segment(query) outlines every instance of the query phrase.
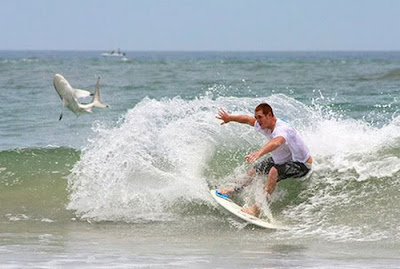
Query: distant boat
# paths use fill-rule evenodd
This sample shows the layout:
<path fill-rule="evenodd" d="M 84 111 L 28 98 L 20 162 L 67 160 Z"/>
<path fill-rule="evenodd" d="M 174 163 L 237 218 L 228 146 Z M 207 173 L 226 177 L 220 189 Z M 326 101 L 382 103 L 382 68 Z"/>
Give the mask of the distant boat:
<path fill-rule="evenodd" d="M 119 48 L 117 51 L 114 51 L 103 53 L 100 55 L 107 57 L 125 57 L 125 53 L 121 52 Z"/>

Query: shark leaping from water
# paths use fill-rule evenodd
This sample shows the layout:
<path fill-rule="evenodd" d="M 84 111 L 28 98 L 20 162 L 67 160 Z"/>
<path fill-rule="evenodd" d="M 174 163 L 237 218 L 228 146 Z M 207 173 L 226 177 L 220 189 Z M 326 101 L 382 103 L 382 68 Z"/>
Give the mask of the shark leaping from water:
<path fill-rule="evenodd" d="M 99 83 L 101 77 L 98 77 L 96 85 L 96 89 L 94 94 L 91 94 L 89 91 L 77 89 L 72 88 L 68 81 L 60 74 L 55 74 L 53 81 L 54 87 L 60 97 L 62 101 L 62 109 L 61 114 L 59 120 L 61 120 L 63 115 L 63 108 L 66 107 L 76 114 L 78 115 L 84 113 L 92 113 L 92 108 L 97 107 L 104 108 L 109 106 L 105 104 L 100 100 Z M 87 104 L 83 104 L 78 102 L 78 98 L 83 98 L 89 96 L 93 96 L 92 102 Z"/>

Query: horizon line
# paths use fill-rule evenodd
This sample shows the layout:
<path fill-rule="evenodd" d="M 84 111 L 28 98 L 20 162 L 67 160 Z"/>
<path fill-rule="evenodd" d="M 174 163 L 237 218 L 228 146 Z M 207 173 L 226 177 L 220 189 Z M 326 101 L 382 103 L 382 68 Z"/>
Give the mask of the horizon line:
<path fill-rule="evenodd" d="M 139 50 L 119 50 L 122 52 L 229 52 L 261 52 L 400 52 L 400 49 L 340 49 L 319 49 L 301 50 L 303 49 L 295 50 L 211 50 L 207 49 L 203 50 L 184 50 L 186 49 L 178 50 L 168 50 L 170 49 L 162 50 L 158 50 L 152 49 L 146 50 L 137 49 Z M 45 52 L 43 51 L 66 52 L 108 52 L 114 50 L 90 49 L 6 49 L 0 48 L 0 51 L 12 51 L 17 52 L 22 51 L 26 52 L 33 51 L 40 51 Z"/>

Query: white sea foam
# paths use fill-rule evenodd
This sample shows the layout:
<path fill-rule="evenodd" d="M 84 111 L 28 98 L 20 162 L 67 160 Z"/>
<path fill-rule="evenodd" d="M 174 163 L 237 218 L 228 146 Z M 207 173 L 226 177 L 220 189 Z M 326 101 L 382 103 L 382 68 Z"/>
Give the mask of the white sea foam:
<path fill-rule="evenodd" d="M 121 219 L 130 221 L 140 219 L 166 218 L 171 207 L 180 201 L 208 200 L 207 183 L 202 176 L 202 172 L 207 161 L 212 155 L 215 136 L 217 132 L 218 123 L 213 119 L 215 107 L 207 105 L 207 100 L 200 100 L 186 101 L 177 98 L 170 100 L 157 101 L 146 99 L 126 114 L 117 127 L 109 129 L 97 128 L 98 135 L 83 152 L 81 161 L 75 167 L 69 181 L 72 190 L 70 208 L 74 209 L 85 217 L 110 220 Z"/>
<path fill-rule="evenodd" d="M 400 202 L 392 200 L 393 190 L 398 189 L 400 182 L 398 178 L 400 170 L 399 146 L 400 132 L 399 118 L 394 118 L 392 122 L 380 128 L 371 126 L 365 122 L 339 117 L 321 117 L 313 128 L 312 132 L 305 131 L 303 134 L 313 153 L 315 160 L 314 175 L 302 197 L 307 197 L 306 202 L 288 208 L 283 212 L 298 225 L 299 236 L 316 235 L 332 240 L 343 241 L 372 241 L 387 238 L 389 234 L 395 234 L 396 225 L 392 224 L 399 221 L 398 217 L 393 217 L 393 209 L 399 206 Z M 382 219 L 386 220 L 385 228 L 379 224 Z"/>

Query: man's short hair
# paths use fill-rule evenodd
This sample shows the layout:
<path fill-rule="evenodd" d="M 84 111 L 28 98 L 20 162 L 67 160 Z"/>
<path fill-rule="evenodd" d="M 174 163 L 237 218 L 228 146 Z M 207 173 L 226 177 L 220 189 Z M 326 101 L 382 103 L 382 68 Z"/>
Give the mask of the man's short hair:
<path fill-rule="evenodd" d="M 265 103 L 262 103 L 258 105 L 255 109 L 255 111 L 259 111 L 262 110 L 264 115 L 272 114 L 270 115 L 274 116 L 274 114 L 272 108 L 269 104 Z"/>

